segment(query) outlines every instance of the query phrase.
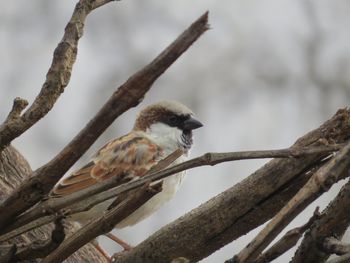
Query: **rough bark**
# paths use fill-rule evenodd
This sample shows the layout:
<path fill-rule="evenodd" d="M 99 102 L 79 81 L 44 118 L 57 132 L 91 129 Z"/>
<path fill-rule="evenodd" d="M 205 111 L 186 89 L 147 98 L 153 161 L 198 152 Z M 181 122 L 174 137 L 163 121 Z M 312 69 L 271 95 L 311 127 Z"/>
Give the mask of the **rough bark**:
<path fill-rule="evenodd" d="M 350 224 L 349 210 L 350 202 L 350 182 L 348 181 L 342 188 L 335 199 L 332 201 L 322 213 L 321 217 L 312 224 L 310 230 L 306 234 L 300 246 L 297 250 L 291 262 L 294 263 L 301 263 L 326 262 L 332 251 L 325 249 L 324 242 L 327 237 L 336 237 L 340 241 Z"/>
<path fill-rule="evenodd" d="M 326 164 L 319 168 L 306 184 L 298 192 L 257 235 L 249 244 L 236 255 L 233 257 L 232 262 L 241 263 L 254 262 L 258 256 L 275 238 L 288 224 L 321 194 L 329 190 L 334 183 L 347 176 L 350 168 L 350 141 L 344 147 L 331 158 Z M 340 206 L 342 209 L 347 206 Z"/>
<path fill-rule="evenodd" d="M 0 153 L 0 201 L 7 197 L 14 189 L 20 185 L 22 181 L 30 175 L 32 171 L 28 163 L 20 153 L 13 147 L 9 146 Z M 92 244 L 87 244 L 82 248 L 66 260 L 65 262 L 69 263 L 92 262 L 103 263 L 108 261 L 98 252 Z M 16 238 L 8 243 L 1 243 L 0 245 L 8 244 L 13 242 L 18 245 L 28 245 L 37 240 L 46 240 L 50 238 L 50 235 L 53 228 L 53 224 L 49 224 L 31 231 Z M 65 231 L 68 235 L 76 230 L 80 227 L 76 224 L 65 222 Z M 37 260 L 33 262 L 40 262 Z"/>

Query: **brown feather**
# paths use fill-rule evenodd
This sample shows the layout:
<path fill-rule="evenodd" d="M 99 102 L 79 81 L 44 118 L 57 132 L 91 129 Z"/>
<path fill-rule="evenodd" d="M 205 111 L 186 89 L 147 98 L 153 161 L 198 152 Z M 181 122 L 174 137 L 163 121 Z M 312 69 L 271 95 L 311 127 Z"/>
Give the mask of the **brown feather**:
<path fill-rule="evenodd" d="M 93 185 L 100 181 L 103 181 L 114 176 L 142 176 L 163 157 L 163 150 L 146 137 L 141 132 L 132 132 L 124 136 L 109 142 L 99 150 L 89 163 L 60 181 L 58 185 L 56 185 L 51 194 L 51 196 L 58 197 L 65 196 Z"/>

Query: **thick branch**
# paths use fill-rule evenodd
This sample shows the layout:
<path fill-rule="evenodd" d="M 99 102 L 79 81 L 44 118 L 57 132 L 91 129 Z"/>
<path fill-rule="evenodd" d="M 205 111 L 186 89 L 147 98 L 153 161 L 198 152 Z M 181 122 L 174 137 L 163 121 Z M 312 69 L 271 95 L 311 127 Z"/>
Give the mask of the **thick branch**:
<path fill-rule="evenodd" d="M 0 199 L 4 198 L 12 192 L 25 178 L 31 174 L 31 170 L 28 163 L 26 161 L 12 146 L 8 146 L 0 154 Z M 54 225 L 52 224 L 48 224 L 38 228 L 22 235 L 16 237 L 7 242 L 0 242 L 0 262 L 8 262 L 16 253 L 16 249 L 19 247 L 24 247 L 29 246 L 39 240 L 47 240 L 50 238 Z M 92 244 L 88 244 L 75 253 L 70 258 L 65 261 L 66 263 L 79 262 L 106 262 L 105 258 L 101 256 L 97 249 Z M 78 228 L 76 224 L 69 222 L 65 222 L 65 231 L 67 234 L 75 232 Z M 58 218 L 63 216 L 55 214 L 55 217 Z M 5 249 L 6 247 L 11 248 L 10 251 Z M 33 260 L 30 262 L 37 262 L 40 260 Z M 52 219 L 47 222 L 53 221 Z"/>
<path fill-rule="evenodd" d="M 158 56 L 149 64 L 131 77 L 116 91 L 96 115 L 78 135 L 52 160 L 48 163 L 35 171 L 30 179 L 28 180 L 0 205 L 0 214 L 5 215 L 0 218 L 0 228 L 4 226 L 9 220 L 32 206 L 51 190 L 51 189 L 63 175 L 81 156 L 113 121 L 124 112 L 131 107 L 135 106 L 140 102 L 155 80 L 183 53 L 208 29 L 208 13 L 205 13 L 186 30 Z"/>
<path fill-rule="evenodd" d="M 301 159 L 292 158 L 273 160 L 268 163 L 249 177 L 180 218 L 161 229 L 130 251 L 123 254 L 119 262 L 127 263 L 169 262 L 173 259 L 179 257 L 188 258 L 191 262 L 195 262 L 206 257 L 218 249 L 267 221 L 284 206 L 289 199 L 302 187 L 314 168 L 321 164 L 323 158 L 327 155 L 321 154 L 307 155 Z M 320 142 L 326 143 L 341 143 L 348 138 L 350 131 L 350 109 L 339 110 L 335 116 L 320 127 L 304 136 L 297 141 L 294 147 L 305 147 L 319 145 Z"/>
<path fill-rule="evenodd" d="M 288 203 L 266 226 L 239 254 L 234 257 L 236 262 L 253 262 L 256 258 L 287 225 L 314 200 L 314 196 L 318 196 L 320 192 L 327 190 L 336 182 L 340 179 L 341 175 L 350 168 L 350 143 L 349 143 L 341 149 L 328 163 L 320 168 L 310 179 L 307 183 L 296 195 L 293 199 L 288 202 Z"/>
<path fill-rule="evenodd" d="M 332 201 L 322 213 L 321 217 L 312 224 L 310 231 L 308 231 L 291 262 L 294 263 L 324 262 L 328 259 L 330 252 L 324 249 L 324 240 L 329 237 L 334 236 L 340 240 L 350 224 L 349 210 L 350 204 L 350 180 L 342 188 L 335 199 Z"/>
<path fill-rule="evenodd" d="M 146 202 L 153 196 L 161 191 L 161 183 L 151 187 L 147 184 L 136 191 L 119 205 L 115 207 L 102 216 L 97 218 L 90 222 L 67 239 L 61 246 L 41 262 L 44 263 L 52 263 L 56 262 L 58 263 L 62 261 L 81 247 L 100 235 L 110 232 L 114 227 L 117 223 L 121 221 Z"/>
<path fill-rule="evenodd" d="M 61 41 L 55 49 L 51 66 L 48 71 L 45 81 L 39 94 L 32 104 L 24 114 L 20 116 L 21 111 L 25 108 L 27 104 L 26 101 L 15 99 L 13 108 L 7 119 L 0 127 L 0 151 L 4 149 L 11 141 L 19 136 L 32 126 L 50 111 L 64 89 L 68 84 L 70 79 L 72 68 L 76 59 L 78 42 L 83 34 L 83 29 L 86 17 L 93 9 L 109 2 L 113 0 L 80 0 L 75 8 L 72 16 L 65 29 L 65 32 Z"/>
<path fill-rule="evenodd" d="M 210 165 L 212 166 L 224 162 L 247 159 L 264 158 L 286 158 L 290 157 L 295 158 L 317 153 L 330 153 L 339 149 L 342 145 L 330 145 L 326 146 L 318 146 L 306 148 L 291 148 L 276 150 L 250 151 L 221 153 L 207 153 L 199 157 L 195 158 L 162 171 L 156 171 L 152 169 L 151 173 L 136 181 L 126 183 L 116 188 L 109 189 L 123 183 L 123 178 L 112 178 L 104 182 L 84 190 L 72 194 L 66 197 L 54 199 L 50 199 L 38 205 L 37 207 L 22 215 L 11 225 L 1 233 L 6 233 L 16 228 L 13 234 L 9 235 L 0 236 L 0 241 L 13 237 L 14 234 L 23 233 L 17 231 L 17 228 L 24 225 L 45 215 L 74 204 L 73 206 L 68 208 L 65 214 L 68 215 L 88 210 L 93 206 L 108 199 L 118 196 L 122 193 L 141 186 L 148 181 L 154 182 L 182 171 L 201 166 Z M 173 157 L 178 158 L 180 153 L 175 152 L 165 159 L 171 158 L 171 162 L 173 162 Z M 162 163 L 155 168 L 158 170 L 162 168 L 167 167 L 170 163 L 168 162 L 165 167 Z M 44 223 L 48 221 L 42 221 Z"/>

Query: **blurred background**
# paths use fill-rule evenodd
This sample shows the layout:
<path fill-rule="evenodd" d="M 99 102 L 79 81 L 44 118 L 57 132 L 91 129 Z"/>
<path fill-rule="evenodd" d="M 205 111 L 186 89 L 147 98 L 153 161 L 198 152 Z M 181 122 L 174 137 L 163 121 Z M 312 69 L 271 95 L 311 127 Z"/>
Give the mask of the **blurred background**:
<path fill-rule="evenodd" d="M 96 10 L 88 17 L 84 35 L 79 44 L 78 56 L 70 83 L 52 111 L 36 125 L 13 143 L 24 155 L 34 169 L 46 163 L 82 128 L 118 86 L 131 75 L 149 62 L 172 41 L 191 23 L 208 9 L 211 27 L 154 85 L 140 106 L 127 112 L 114 123 L 72 169 L 79 167 L 105 142 L 126 133 L 131 129 L 136 112 L 145 105 L 164 99 L 178 100 L 193 109 L 205 126 L 195 132 L 195 145 L 191 156 L 196 156 L 209 151 L 215 152 L 282 148 L 290 145 L 299 137 L 327 120 L 340 108 L 348 106 L 350 97 L 350 2 L 345 0 L 226 0 L 164 1 L 160 0 L 114 2 Z M 64 28 L 72 12 L 76 1 L 17 0 L 13 1 L 3 1 L 0 11 L 0 80 L 1 84 L 0 109 L 0 119 L 5 119 L 15 97 L 19 96 L 32 102 L 39 91 L 51 62 L 53 51 L 63 34 Z M 262 165 L 268 160 L 248 160 L 191 170 L 177 196 L 153 216 L 134 227 L 113 232 L 134 246 L 163 226 L 240 181 Z M 213 254 L 201 262 L 221 262 L 239 251 L 257 234 L 256 230 Z M 298 226 L 306 222 L 318 204 L 323 209 L 340 188 L 341 182 L 314 203 L 288 227 Z M 111 253 L 120 250 L 115 244 L 102 238 L 103 246 Z M 286 262 L 294 253 L 290 251 L 275 262 Z"/>

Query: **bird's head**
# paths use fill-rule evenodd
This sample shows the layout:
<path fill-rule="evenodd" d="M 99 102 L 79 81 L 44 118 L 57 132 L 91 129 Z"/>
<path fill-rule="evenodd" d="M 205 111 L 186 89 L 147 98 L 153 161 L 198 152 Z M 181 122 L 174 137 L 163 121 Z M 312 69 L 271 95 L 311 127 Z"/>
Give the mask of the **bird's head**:
<path fill-rule="evenodd" d="M 139 114 L 134 125 L 134 130 L 144 132 L 155 140 L 159 145 L 172 151 L 173 151 L 180 147 L 186 150 L 190 149 L 193 143 L 192 134 L 192 130 L 202 127 L 202 123 L 195 119 L 192 111 L 181 103 L 173 101 L 163 101 L 144 108 Z"/>

